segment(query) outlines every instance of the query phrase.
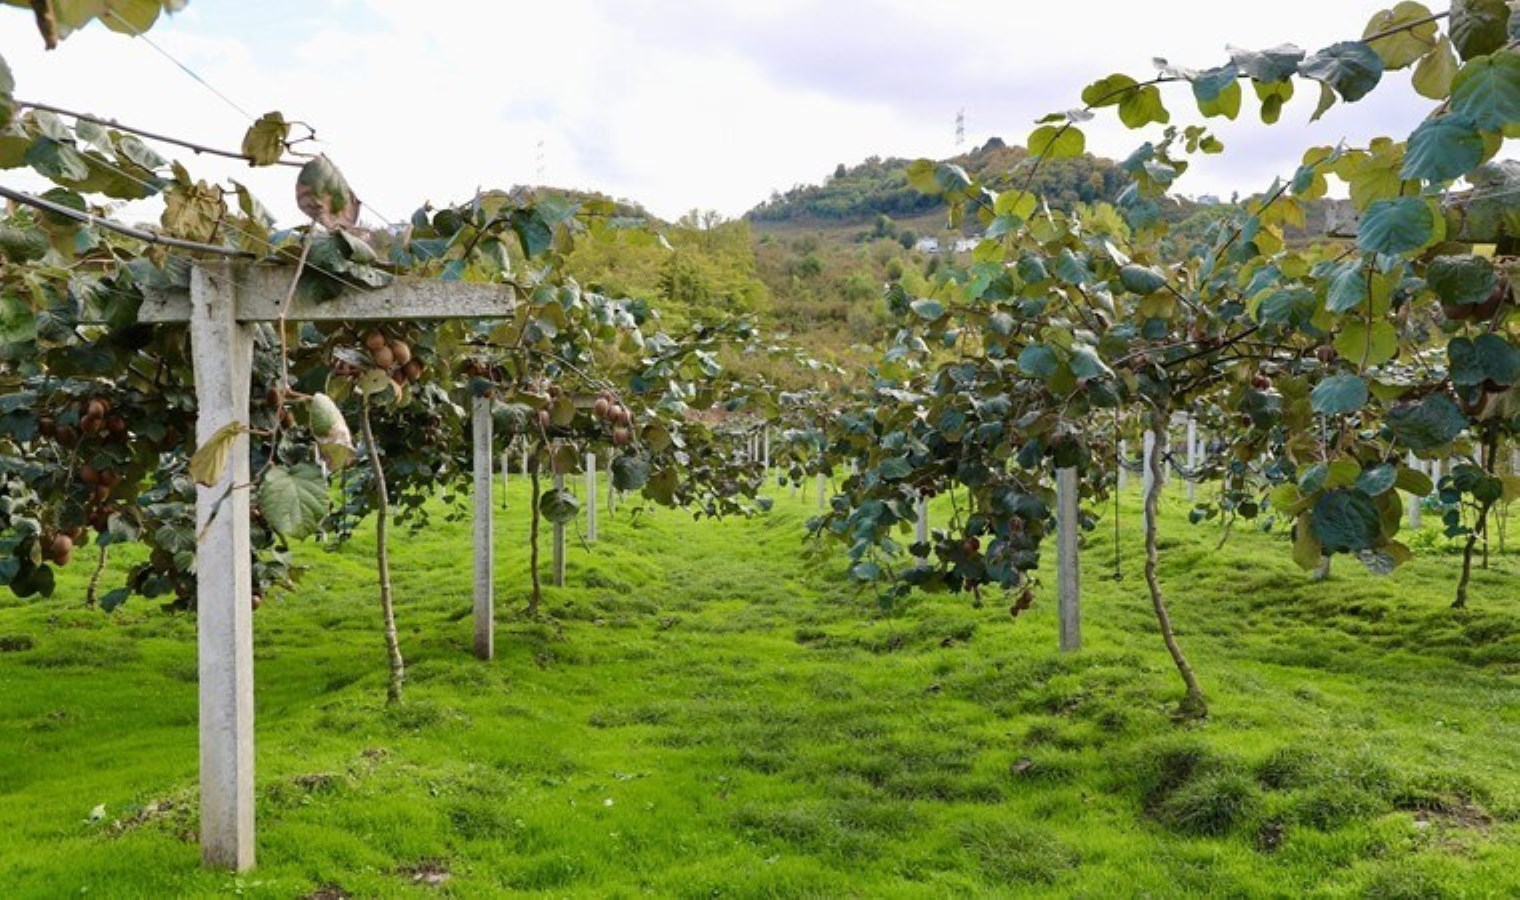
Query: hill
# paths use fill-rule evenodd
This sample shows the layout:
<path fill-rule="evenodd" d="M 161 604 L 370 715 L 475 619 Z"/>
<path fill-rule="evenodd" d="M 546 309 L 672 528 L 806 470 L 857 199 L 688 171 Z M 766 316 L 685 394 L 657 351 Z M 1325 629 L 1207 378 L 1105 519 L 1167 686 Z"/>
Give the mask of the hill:
<path fill-rule="evenodd" d="M 906 170 L 910 160 L 873 156 L 850 168 L 841 163 L 821 185 L 798 185 L 785 192 L 777 192 L 744 215 L 751 222 L 823 225 L 871 222 L 879 216 L 895 218 L 915 217 L 944 210 L 943 200 L 920 193 L 908 184 Z M 1053 206 L 1064 209 L 1080 202 L 1115 199 L 1129 179 L 1113 161 L 1090 155 L 1075 158 L 1046 161 L 1035 177 L 1034 189 L 1045 196 Z M 993 185 L 1011 184 L 1029 156 L 1026 150 L 993 137 L 976 150 L 946 160 L 961 166 L 971 175 Z"/>

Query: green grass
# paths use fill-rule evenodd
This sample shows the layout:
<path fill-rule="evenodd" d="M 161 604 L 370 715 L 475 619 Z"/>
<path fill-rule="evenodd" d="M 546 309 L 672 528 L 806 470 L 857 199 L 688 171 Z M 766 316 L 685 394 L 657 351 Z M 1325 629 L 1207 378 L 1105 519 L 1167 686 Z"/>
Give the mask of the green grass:
<path fill-rule="evenodd" d="M 816 566 L 802 560 L 802 526 L 812 507 L 781 490 L 774 512 L 745 521 L 695 523 L 681 513 L 620 511 L 593 550 L 571 547 L 568 588 L 546 593 L 552 621 L 525 620 L 525 497 L 500 516 L 498 660 L 486 665 L 470 658 L 468 524 L 440 522 L 429 532 L 395 541 L 399 621 L 410 666 L 407 704 L 388 710 L 369 533 L 337 552 L 300 548 L 309 570 L 299 593 L 269 600 L 256 618 L 259 868 L 240 876 L 201 869 L 195 840 L 196 714 L 193 620 L 136 600 L 111 616 L 79 609 L 86 566 L 76 564 L 51 602 L 0 601 L 0 882 L 5 896 L 330 896 L 490 895 L 739 897 L 1148 896 L 1504 897 L 1520 895 L 1520 561 L 1513 550 L 1476 575 L 1471 610 L 1447 610 L 1456 562 L 1438 539 L 1398 576 L 1378 580 L 1341 558 L 1329 583 L 1312 584 L 1291 563 L 1283 537 L 1242 529 L 1220 550 L 1217 526 L 1188 526 L 1175 488 L 1166 508 L 1161 569 L 1179 631 L 1214 705 L 1208 721 L 1184 727 L 1170 717 L 1181 692 L 1155 631 L 1140 571 L 1134 496 L 1126 497 L 1121 581 L 1112 580 L 1111 519 L 1086 537 L 1083 651 L 1058 655 L 1049 566 L 1035 607 L 1013 621 L 995 598 L 921 597 L 890 613 L 847 588 L 838 558 Z"/>

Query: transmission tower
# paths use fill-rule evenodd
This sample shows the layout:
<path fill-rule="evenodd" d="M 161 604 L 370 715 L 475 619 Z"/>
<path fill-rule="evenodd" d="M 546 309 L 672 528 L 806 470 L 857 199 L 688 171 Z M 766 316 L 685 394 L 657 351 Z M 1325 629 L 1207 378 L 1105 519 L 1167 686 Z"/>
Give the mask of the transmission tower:
<path fill-rule="evenodd" d="M 958 152 L 964 143 L 965 137 L 965 111 L 962 107 L 957 113 L 956 117 L 955 132 L 955 145 Z"/>
<path fill-rule="evenodd" d="M 535 176 L 536 183 L 540 186 L 544 185 L 545 163 L 545 143 L 543 139 L 539 139 L 536 145 Z"/>

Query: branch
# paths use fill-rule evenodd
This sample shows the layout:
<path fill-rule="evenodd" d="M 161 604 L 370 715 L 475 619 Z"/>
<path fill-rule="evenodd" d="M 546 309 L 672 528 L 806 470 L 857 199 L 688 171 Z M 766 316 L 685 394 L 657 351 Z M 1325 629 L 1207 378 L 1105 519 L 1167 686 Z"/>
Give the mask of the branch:
<path fill-rule="evenodd" d="M 150 243 L 187 250 L 248 259 L 256 258 L 255 254 L 227 247 L 184 240 L 128 226 L 37 197 L 0 186 L 0 197 L 47 212 L 59 215 L 87 224 L 99 227 Z"/>
<path fill-rule="evenodd" d="M 30 108 L 57 114 L 130 133 L 153 140 L 180 146 L 190 150 L 197 154 L 207 154 L 253 162 L 252 157 L 242 153 L 215 148 L 122 124 L 117 121 L 74 111 L 44 103 L 16 99 L 13 104 L 19 108 Z M 277 160 L 274 165 L 300 168 L 305 164 L 295 160 Z"/>

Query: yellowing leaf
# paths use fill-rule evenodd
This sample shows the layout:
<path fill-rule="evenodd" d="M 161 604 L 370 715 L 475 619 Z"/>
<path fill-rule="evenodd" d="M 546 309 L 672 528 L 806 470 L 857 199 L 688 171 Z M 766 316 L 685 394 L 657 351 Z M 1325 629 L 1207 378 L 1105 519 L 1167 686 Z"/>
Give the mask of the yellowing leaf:
<path fill-rule="evenodd" d="M 248 432 L 247 426 L 240 422 L 231 422 L 218 429 L 192 456 L 189 463 L 189 472 L 197 484 L 208 487 L 213 486 L 221 481 L 225 473 L 234 444 L 239 437 Z"/>

